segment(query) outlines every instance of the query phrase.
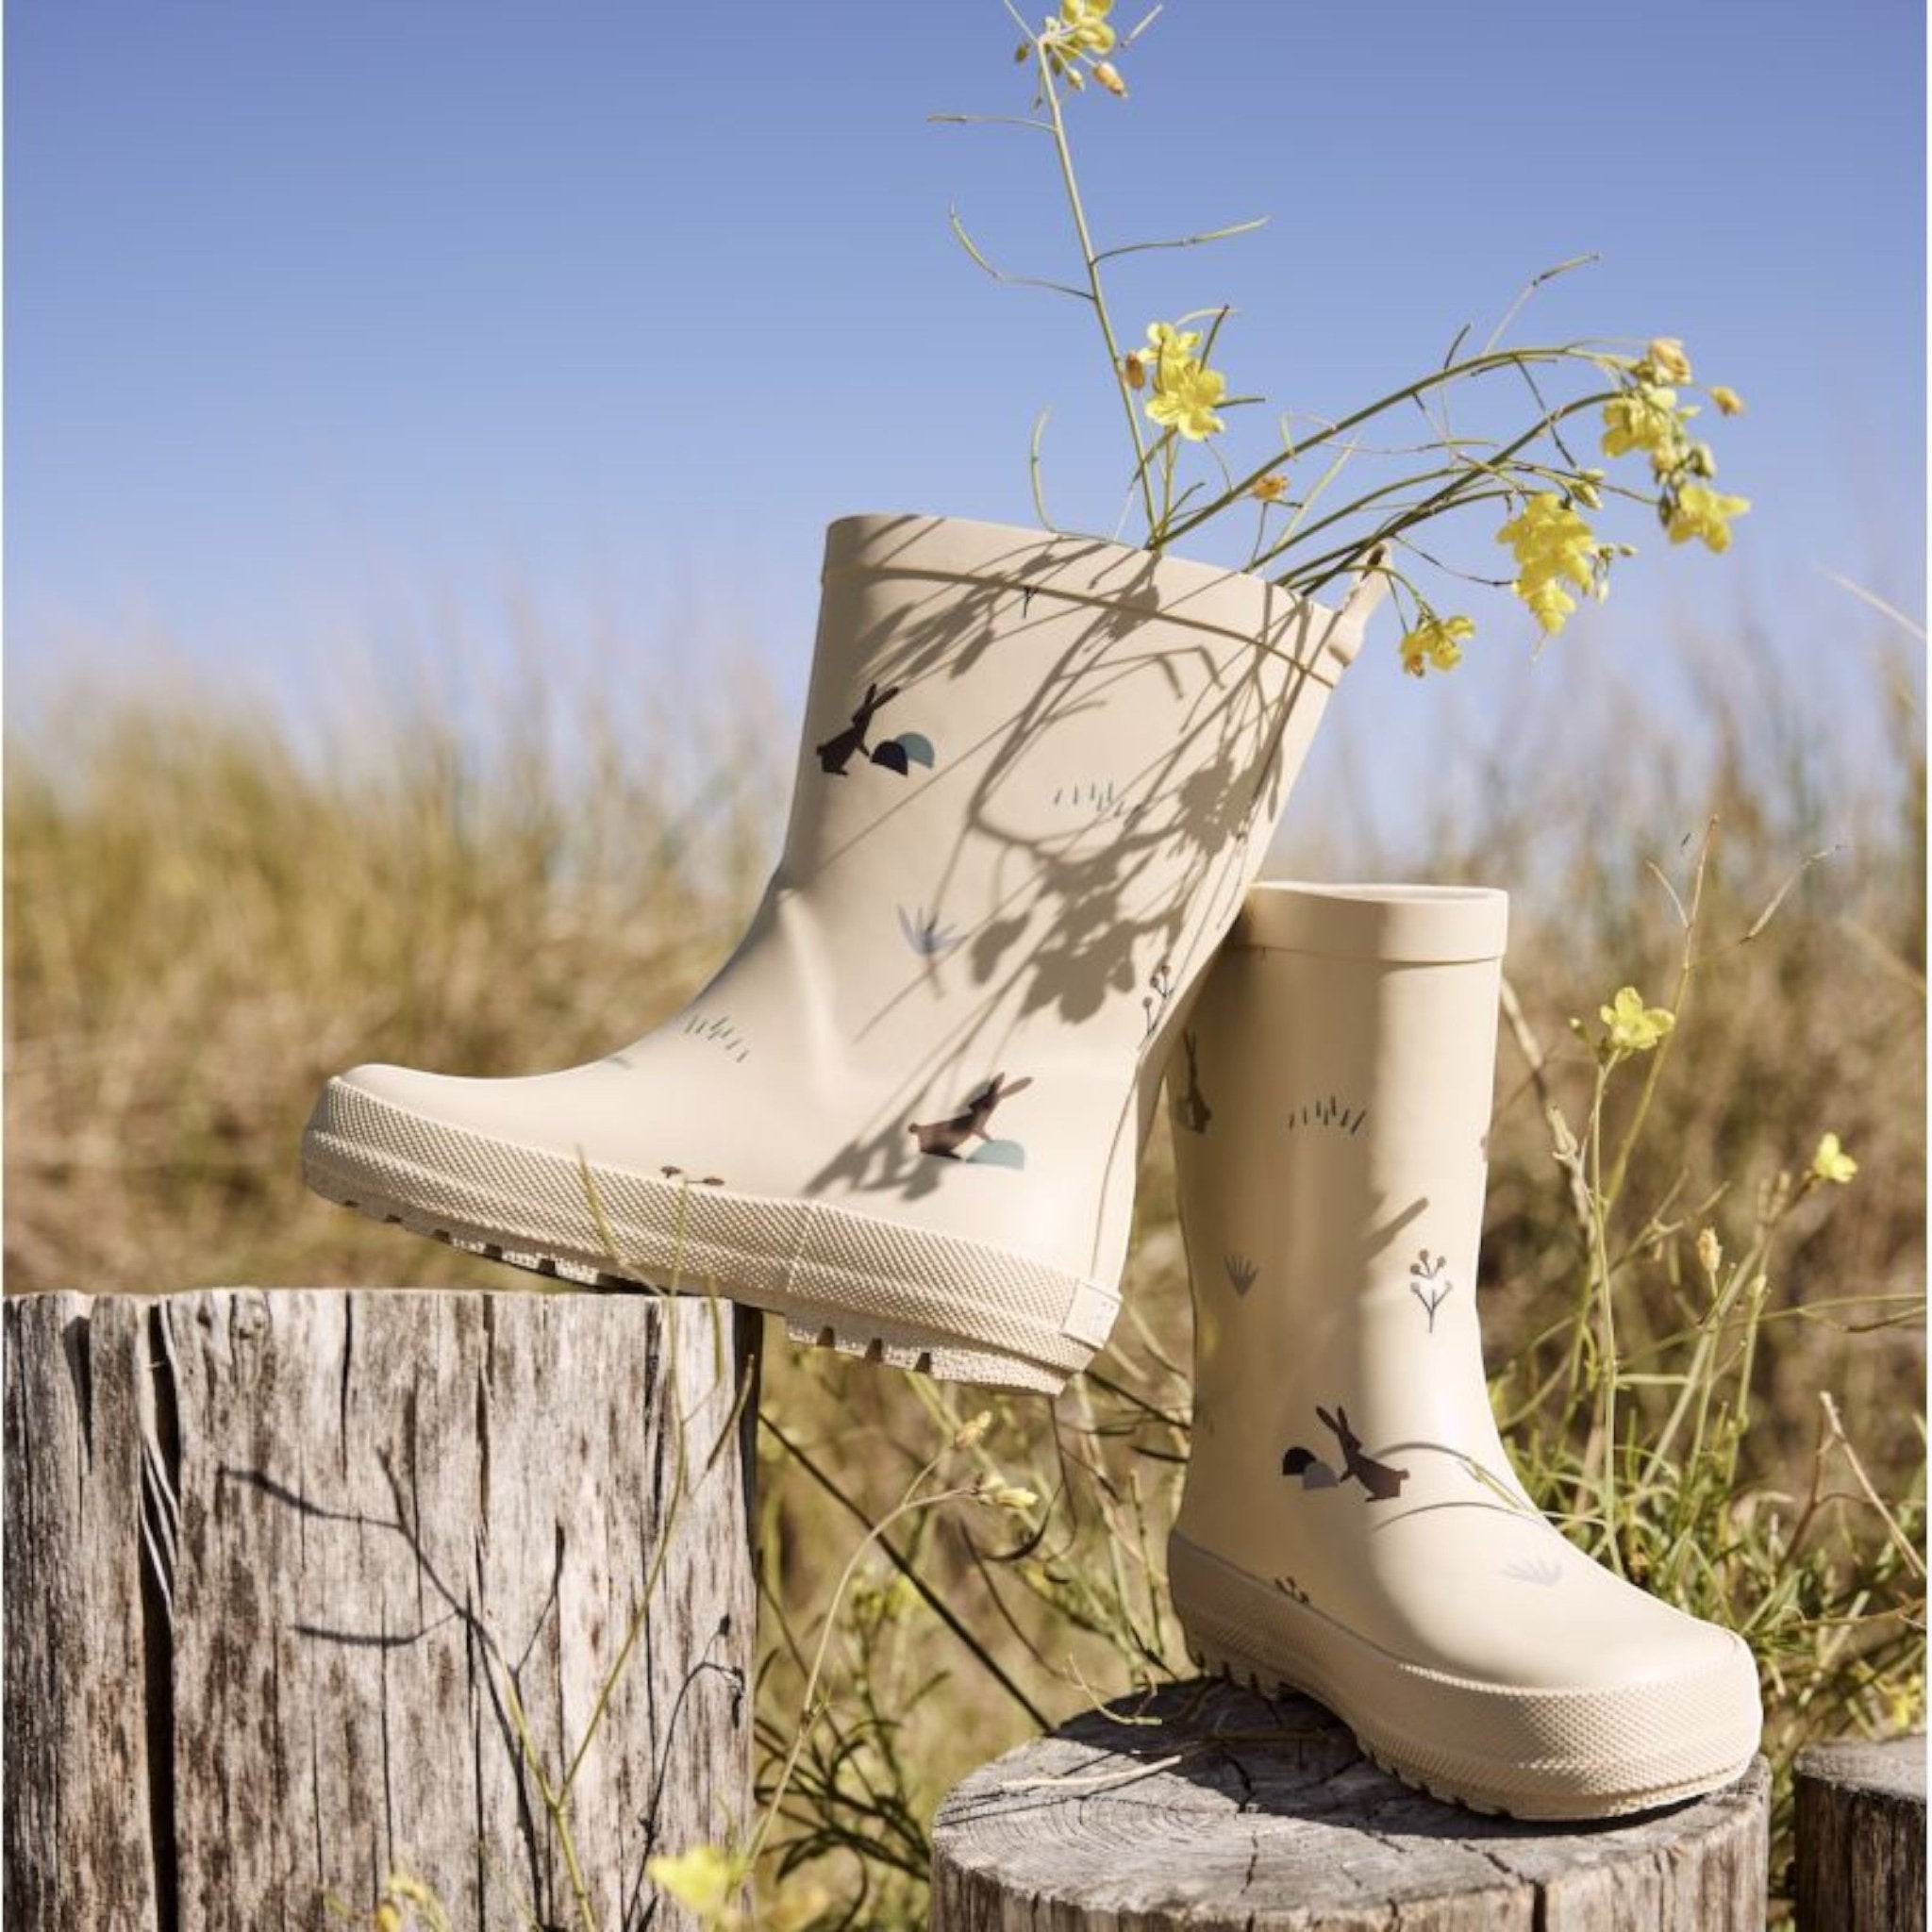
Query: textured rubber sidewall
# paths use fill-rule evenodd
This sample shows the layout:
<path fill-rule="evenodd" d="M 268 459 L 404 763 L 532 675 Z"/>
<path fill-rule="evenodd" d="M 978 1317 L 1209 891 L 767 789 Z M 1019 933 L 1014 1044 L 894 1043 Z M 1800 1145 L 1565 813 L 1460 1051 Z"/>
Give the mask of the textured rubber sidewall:
<path fill-rule="evenodd" d="M 815 1200 L 762 1198 L 691 1181 L 571 1164 L 543 1150 L 521 1148 L 420 1117 L 332 1080 L 303 1139 L 303 1168 L 309 1187 L 325 1197 L 527 1266 L 562 1262 L 573 1279 L 633 1281 L 676 1292 L 716 1295 L 803 1322 L 879 1333 L 900 1348 L 1011 1359 L 1016 1386 L 1055 1391 L 1104 1345 L 1120 1304 L 1110 1290 L 1008 1251 Z"/>
<path fill-rule="evenodd" d="M 1305 1692 L 1338 1713 L 1374 1757 L 1403 1777 L 1477 1808 L 1550 1821 L 1622 1816 L 1699 1795 L 1737 1781 L 1757 1755 L 1760 1731 L 1755 1667 L 1740 1641 L 1727 1670 L 1623 1689 L 1512 1687 L 1474 1682 L 1395 1657 L 1309 1606 L 1231 1567 L 1176 1536 L 1170 1540 L 1170 1586 L 1177 1617 L 1194 1648 L 1257 1677 Z"/>

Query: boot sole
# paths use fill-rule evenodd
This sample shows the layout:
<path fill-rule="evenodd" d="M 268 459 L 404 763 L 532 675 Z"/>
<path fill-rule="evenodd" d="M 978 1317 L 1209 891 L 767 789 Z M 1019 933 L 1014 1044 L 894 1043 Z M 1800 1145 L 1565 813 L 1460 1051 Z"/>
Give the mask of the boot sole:
<path fill-rule="evenodd" d="M 1280 1590 L 1270 1587 L 1176 1537 L 1170 1545 L 1170 1587 L 1190 1656 L 1199 1668 L 1266 1694 L 1301 1693 L 1324 1706 L 1347 1725 L 1364 1755 L 1407 1786 L 1477 1812 L 1536 1822 L 1589 1822 L 1629 1816 L 1694 1798 L 1734 1783 L 1750 1768 L 1760 1740 L 1757 1676 L 1748 1650 L 1740 1641 L 1729 1669 L 1621 1690 L 1507 1688 L 1458 1677 L 1399 1659 Z"/>
<path fill-rule="evenodd" d="M 325 1088 L 303 1138 L 303 1173 L 309 1189 L 329 1201 L 511 1267 L 589 1287 L 718 1296 L 782 1315 L 791 1341 L 949 1380 L 1057 1394 L 1105 1342 L 1120 1306 L 1111 1291 L 1005 1250 L 807 1199 L 758 1196 L 690 1180 L 603 1168 L 453 1127 L 333 1079 Z"/>

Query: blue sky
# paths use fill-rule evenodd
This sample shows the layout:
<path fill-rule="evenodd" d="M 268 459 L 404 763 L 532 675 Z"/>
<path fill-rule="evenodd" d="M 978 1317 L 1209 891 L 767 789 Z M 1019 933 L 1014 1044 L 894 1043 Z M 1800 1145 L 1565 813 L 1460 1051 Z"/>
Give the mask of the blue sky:
<path fill-rule="evenodd" d="M 1109 527 L 1120 498 L 1122 429 L 1080 308 L 989 283 L 947 236 L 948 203 L 1016 269 L 1066 273 L 1065 214 L 1035 136 L 928 125 L 933 110 L 1020 111 L 1026 100 L 999 0 L 707 7 L 487 0 L 12 0 L 6 12 L 6 655 L 15 693 L 76 659 L 126 671 L 173 655 L 296 700 L 330 681 L 346 650 L 439 636 L 482 653 L 522 615 L 557 639 L 617 636 L 643 657 L 747 641 L 789 691 L 803 678 L 824 524 L 853 508 L 923 508 L 1027 523 L 1026 438 L 1046 405 L 1049 504 L 1071 526 Z M 1127 323 L 1231 299 L 1224 360 L 1279 406 L 1333 415 L 1428 368 L 1462 321 L 1491 322 L 1532 272 L 1588 250 L 1603 259 L 1539 295 L 1522 334 L 1682 335 L 1707 375 L 1743 391 L 1750 413 L 1721 427 L 1722 481 L 1757 503 L 1724 560 L 1627 525 L 1646 556 L 1561 646 L 1641 656 L 1687 610 L 1718 625 L 1748 603 L 1800 654 L 1828 649 L 1849 616 L 1830 569 L 1914 611 L 1924 600 L 1924 16 L 1909 0 L 1733 0 L 1591 8 L 1174 0 L 1124 64 L 1133 98 L 1074 103 L 1096 228 L 1119 242 L 1272 212 L 1270 228 L 1220 249 L 1142 258 L 1117 291 Z M 1468 696 L 1504 707 L 1533 670 L 1527 622 L 1491 595 Z M 1426 701 L 1391 672 L 1383 629 L 1386 704 Z M 1491 570 L 1501 553 L 1473 533 L 1463 558 Z"/>

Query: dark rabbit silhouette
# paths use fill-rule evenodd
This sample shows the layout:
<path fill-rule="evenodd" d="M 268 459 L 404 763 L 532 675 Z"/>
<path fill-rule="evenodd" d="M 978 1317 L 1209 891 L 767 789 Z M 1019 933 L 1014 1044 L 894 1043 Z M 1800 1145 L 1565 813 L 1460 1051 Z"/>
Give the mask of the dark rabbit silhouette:
<path fill-rule="evenodd" d="M 1345 1409 L 1339 1407 L 1335 1416 L 1318 1406 L 1317 1416 L 1337 1437 L 1343 1457 L 1342 1481 L 1352 1477 L 1359 1481 L 1372 1500 L 1390 1500 L 1398 1496 L 1409 1472 L 1376 1461 L 1363 1454 L 1360 1440 L 1349 1425 Z"/>
<path fill-rule="evenodd" d="M 864 697 L 853 713 L 850 726 L 815 747 L 823 771 L 833 775 L 846 775 L 849 761 L 856 753 L 869 752 L 866 738 L 874 713 L 900 693 L 900 686 L 890 686 L 882 693 L 876 683 L 870 683 Z"/>
<path fill-rule="evenodd" d="M 1188 1130 L 1199 1134 L 1206 1133 L 1213 1113 L 1202 1092 L 1199 1079 L 1196 1038 L 1191 1030 L 1183 1033 L 1183 1043 L 1188 1064 L 1188 1085 L 1175 1108 L 1179 1124 Z"/>
<path fill-rule="evenodd" d="M 920 1153 L 944 1158 L 960 1158 L 960 1150 L 972 1138 L 989 1139 L 988 1125 L 997 1104 L 1033 1084 L 1029 1075 L 1007 1085 L 1004 1074 L 995 1074 L 986 1086 L 969 1099 L 964 1111 L 945 1121 L 929 1124 L 911 1124 L 908 1129 L 916 1139 Z"/>

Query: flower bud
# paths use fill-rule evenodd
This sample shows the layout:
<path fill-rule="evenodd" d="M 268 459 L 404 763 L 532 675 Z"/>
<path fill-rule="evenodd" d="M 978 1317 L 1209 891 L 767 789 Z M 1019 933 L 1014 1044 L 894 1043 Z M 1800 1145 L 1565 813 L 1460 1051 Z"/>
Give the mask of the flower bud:
<path fill-rule="evenodd" d="M 1728 417 L 1743 413 L 1745 405 L 1737 391 L 1726 386 L 1712 386 L 1708 391 L 1709 396 L 1722 414 Z"/>
<path fill-rule="evenodd" d="M 988 1434 L 992 1419 L 991 1410 L 983 1410 L 960 1427 L 953 1437 L 952 1447 L 956 1450 L 965 1450 L 974 1446 Z"/>
<path fill-rule="evenodd" d="M 1698 1234 L 1695 1244 L 1696 1258 L 1707 1274 L 1714 1279 L 1722 1263 L 1723 1254 L 1721 1242 L 1713 1228 L 1706 1226 Z"/>
<path fill-rule="evenodd" d="M 1103 61 L 1096 64 L 1093 69 L 1094 78 L 1114 96 L 1124 98 L 1128 92 L 1125 85 L 1118 72 L 1110 62 Z"/>
<path fill-rule="evenodd" d="M 1647 358 L 1663 379 L 1670 382 L 1689 382 L 1691 378 L 1691 365 L 1680 338 L 1656 338 L 1648 343 Z"/>

